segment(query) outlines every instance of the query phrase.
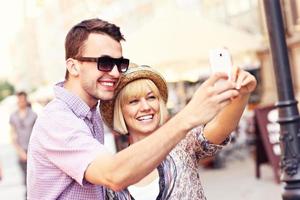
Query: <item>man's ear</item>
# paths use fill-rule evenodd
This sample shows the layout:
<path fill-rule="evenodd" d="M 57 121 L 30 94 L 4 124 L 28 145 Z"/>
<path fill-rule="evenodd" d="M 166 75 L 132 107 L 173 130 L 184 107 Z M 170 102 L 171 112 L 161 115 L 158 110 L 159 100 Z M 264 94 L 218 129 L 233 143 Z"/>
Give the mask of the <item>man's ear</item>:
<path fill-rule="evenodd" d="M 78 64 L 78 61 L 74 59 L 70 58 L 69 57 L 66 61 L 66 66 L 68 71 L 71 76 L 77 76 L 79 75 L 80 67 Z"/>

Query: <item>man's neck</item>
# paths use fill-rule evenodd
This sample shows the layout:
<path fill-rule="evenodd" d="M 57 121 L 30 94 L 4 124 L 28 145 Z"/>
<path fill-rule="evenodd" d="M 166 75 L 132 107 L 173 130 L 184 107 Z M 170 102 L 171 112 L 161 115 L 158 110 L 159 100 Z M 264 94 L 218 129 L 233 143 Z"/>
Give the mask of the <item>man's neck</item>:
<path fill-rule="evenodd" d="M 76 81 L 66 80 L 64 84 L 64 88 L 70 92 L 76 95 L 81 99 L 91 108 L 95 107 L 97 105 L 98 101 L 94 100 L 96 99 L 88 98 L 88 97 L 82 89 L 81 87 Z"/>

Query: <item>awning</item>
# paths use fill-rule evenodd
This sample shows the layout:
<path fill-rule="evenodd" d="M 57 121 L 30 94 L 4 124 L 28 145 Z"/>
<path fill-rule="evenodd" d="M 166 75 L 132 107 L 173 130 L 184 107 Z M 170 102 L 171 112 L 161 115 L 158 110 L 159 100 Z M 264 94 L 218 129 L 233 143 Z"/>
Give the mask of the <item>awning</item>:
<path fill-rule="evenodd" d="M 261 43 L 259 38 L 231 27 L 204 19 L 200 14 L 172 9 L 162 10 L 154 16 L 139 29 L 129 35 L 123 45 L 123 50 L 124 56 L 129 57 L 132 62 L 149 65 L 161 71 L 169 82 L 184 80 L 197 80 L 202 73 L 208 73 L 209 69 L 208 57 L 208 53 L 210 49 L 221 47 L 227 47 L 230 51 L 234 59 L 243 55 L 253 55 L 256 49 L 260 47 Z"/>

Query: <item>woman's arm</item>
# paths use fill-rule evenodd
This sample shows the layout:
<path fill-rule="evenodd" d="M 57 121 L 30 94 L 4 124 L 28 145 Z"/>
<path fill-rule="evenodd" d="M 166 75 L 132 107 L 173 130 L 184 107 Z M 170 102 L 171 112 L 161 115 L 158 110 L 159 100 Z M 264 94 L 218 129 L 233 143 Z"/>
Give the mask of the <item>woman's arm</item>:
<path fill-rule="evenodd" d="M 194 128 L 189 132 L 184 140 L 179 144 L 183 149 L 196 163 L 200 160 L 207 157 L 213 156 L 227 144 L 230 140 L 230 133 L 234 131 L 238 124 L 244 110 L 247 104 L 250 93 L 255 89 L 256 85 L 256 81 L 254 77 L 249 73 L 245 71 L 241 70 L 236 70 L 235 74 L 233 74 L 233 77 L 237 77 L 232 81 L 236 83 L 236 88 L 239 92 L 239 95 L 235 98 L 225 107 L 224 107 L 216 117 L 205 125 L 205 127 L 202 125 Z M 214 87 L 223 87 L 222 85 L 218 85 Z"/>
<path fill-rule="evenodd" d="M 206 139 L 203 133 L 204 127 L 202 126 L 198 126 L 190 131 L 187 135 L 185 139 L 179 144 L 183 147 L 184 151 L 187 152 L 195 163 L 198 163 L 198 161 L 207 157 L 209 157 L 213 156 L 219 151 L 227 144 L 228 144 L 230 140 L 230 136 L 227 137 L 222 143 L 223 144 L 216 144 L 212 143 Z"/>
<path fill-rule="evenodd" d="M 249 73 L 243 70 L 237 70 L 237 77 L 235 81 L 236 83 L 236 88 L 239 92 L 239 96 L 233 99 L 231 103 L 224 108 L 218 115 L 216 115 L 214 119 L 207 123 L 204 129 L 204 134 L 205 138 L 212 143 L 216 144 L 220 144 L 229 136 L 232 131 L 234 131 L 237 126 L 247 104 L 250 94 L 255 88 L 257 83 L 255 77 Z"/>

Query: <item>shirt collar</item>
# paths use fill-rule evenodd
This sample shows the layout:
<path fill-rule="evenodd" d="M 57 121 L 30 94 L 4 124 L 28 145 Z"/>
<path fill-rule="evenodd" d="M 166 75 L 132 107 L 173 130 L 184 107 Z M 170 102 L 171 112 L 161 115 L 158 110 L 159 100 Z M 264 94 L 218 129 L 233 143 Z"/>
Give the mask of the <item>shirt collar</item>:
<path fill-rule="evenodd" d="M 78 96 L 72 93 L 63 87 L 65 82 L 58 82 L 54 87 L 54 93 L 56 97 L 57 98 L 61 100 L 67 104 L 69 108 L 73 111 L 76 116 L 80 118 L 82 117 L 83 118 L 88 117 L 86 118 L 91 119 L 92 115 L 92 112 L 95 112 L 97 105 L 96 105 L 92 108 L 91 108 Z"/>

